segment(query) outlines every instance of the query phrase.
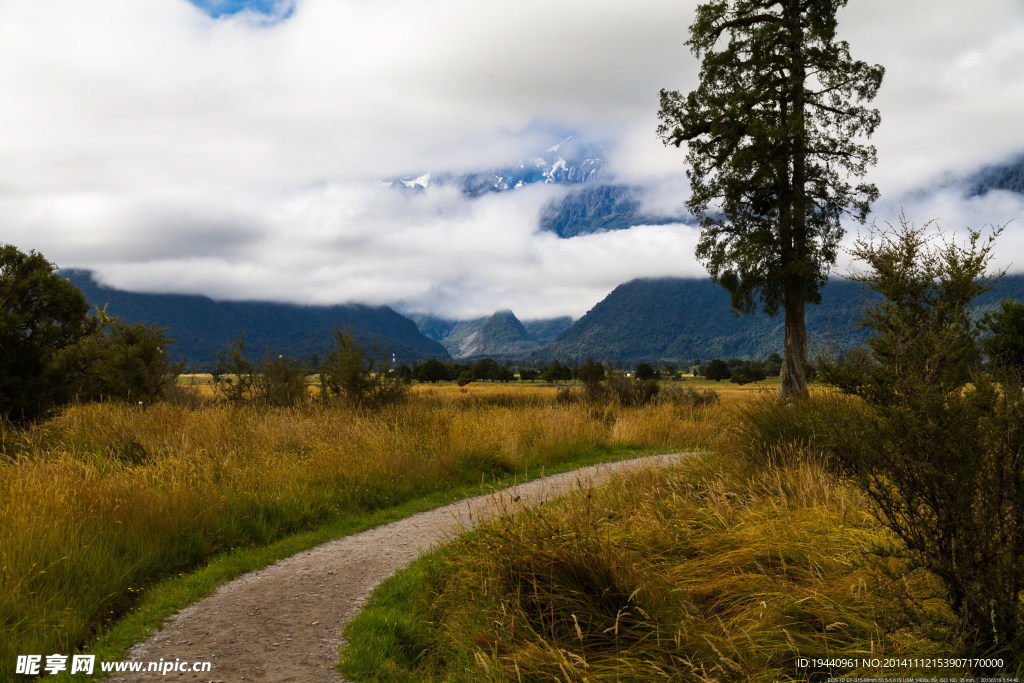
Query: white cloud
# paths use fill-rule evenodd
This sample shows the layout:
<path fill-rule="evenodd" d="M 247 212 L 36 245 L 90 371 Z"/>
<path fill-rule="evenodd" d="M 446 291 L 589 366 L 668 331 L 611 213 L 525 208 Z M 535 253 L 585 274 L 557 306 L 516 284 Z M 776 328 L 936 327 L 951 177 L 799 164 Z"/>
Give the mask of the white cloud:
<path fill-rule="evenodd" d="M 442 187 L 412 197 L 373 186 L 378 179 L 413 172 L 495 168 L 549 146 L 551 130 L 574 130 L 609 141 L 609 167 L 624 180 L 652 186 L 645 209 L 669 215 L 686 199 L 682 151 L 663 148 L 654 133 L 659 88 L 688 90 L 696 83 L 697 63 L 684 44 L 696 1 L 524 0 L 513 5 L 454 0 L 298 0 L 289 18 L 270 25 L 251 12 L 213 20 L 184 0 L 35 0 L 0 5 L 0 239 L 40 251 L 62 266 L 94 267 L 111 284 L 134 289 L 199 292 L 226 298 L 261 298 L 321 303 L 353 300 L 404 305 L 454 315 L 476 315 L 511 306 L 522 317 L 584 312 L 616 285 L 635 276 L 702 273 L 692 256 L 695 234 L 685 226 L 661 226 L 561 240 L 536 232 L 538 213 L 556 190 L 541 188 L 471 202 Z M 983 3 L 857 0 L 839 16 L 854 56 L 887 65 L 887 77 L 877 102 L 884 119 L 876 138 L 881 163 L 872 173 L 887 199 L 875 213 L 883 218 L 900 203 L 915 202 L 922 219 L 941 213 L 945 223 L 1024 221 L 1019 199 L 997 195 L 971 200 L 953 191 L 923 196 L 912 192 L 1024 150 L 1024 129 L 1018 123 L 1024 99 L 1024 11 L 1016 0 Z"/>

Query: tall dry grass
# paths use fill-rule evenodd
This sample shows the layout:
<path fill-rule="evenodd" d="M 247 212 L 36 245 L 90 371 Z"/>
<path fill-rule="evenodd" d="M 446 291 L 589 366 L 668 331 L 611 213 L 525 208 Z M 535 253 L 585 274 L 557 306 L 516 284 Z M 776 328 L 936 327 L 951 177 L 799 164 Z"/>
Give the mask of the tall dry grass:
<path fill-rule="evenodd" d="M 689 448 L 701 444 L 700 428 L 665 427 L 660 421 L 674 419 L 672 414 L 558 405 L 551 391 L 471 386 L 462 390 L 450 387 L 418 390 L 406 404 L 372 412 L 313 403 L 292 409 L 218 405 L 158 405 L 147 408 L 110 404 L 73 406 L 57 417 L 24 431 L 3 431 L 0 461 L 0 678 L 6 678 L 18 654 L 70 653 L 106 623 L 123 614 L 159 578 L 191 569 L 218 552 L 262 543 L 321 524 L 341 514 L 380 509 L 432 491 L 568 460 L 600 450 Z"/>
<path fill-rule="evenodd" d="M 813 433 L 842 407 L 840 398 L 826 395 L 795 409 L 778 408 L 770 398 L 752 395 L 749 402 L 713 409 L 717 453 L 692 457 L 673 470 L 635 474 L 600 489 L 581 491 L 558 502 L 489 523 L 385 584 L 346 634 L 351 646 L 343 655 L 343 671 L 355 680 L 752 681 L 823 680 L 830 675 L 962 675 L 964 670 L 906 666 L 799 666 L 799 659 L 923 658 L 980 655 L 961 649 L 935 578 L 913 566 L 901 545 L 873 518 L 867 496 L 838 474 Z M 664 409 L 660 406 L 617 419 L 615 429 L 626 433 Z M 638 428 L 637 434 L 680 434 L 658 420 L 661 431 Z"/>

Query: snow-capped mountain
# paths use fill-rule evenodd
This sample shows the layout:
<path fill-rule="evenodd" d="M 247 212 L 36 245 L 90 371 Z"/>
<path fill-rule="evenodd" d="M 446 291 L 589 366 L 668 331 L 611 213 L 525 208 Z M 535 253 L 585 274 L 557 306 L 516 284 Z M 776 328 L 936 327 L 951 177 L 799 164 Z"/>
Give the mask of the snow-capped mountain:
<path fill-rule="evenodd" d="M 384 185 L 403 190 L 421 191 L 431 184 L 444 185 L 456 185 L 468 196 L 477 197 L 490 192 L 505 192 L 536 183 L 571 185 L 585 183 L 597 177 L 604 164 L 602 147 L 577 141 L 572 135 L 532 159 L 522 160 L 505 168 L 463 173 L 426 173 L 385 180 Z"/>
<path fill-rule="evenodd" d="M 686 221 L 686 216 L 665 217 L 645 214 L 642 209 L 643 188 L 616 184 L 604 169 L 604 149 L 599 145 L 587 143 L 571 135 L 534 157 L 518 162 L 502 169 L 461 173 L 423 173 L 392 179 L 383 184 L 403 192 L 422 192 L 432 185 L 457 187 L 468 198 L 478 198 L 488 194 L 510 192 L 522 187 L 537 184 L 557 185 L 566 188 L 564 194 L 551 200 L 542 212 L 538 226 L 540 230 L 554 233 L 565 238 L 602 231 L 628 229 L 634 226 Z"/>

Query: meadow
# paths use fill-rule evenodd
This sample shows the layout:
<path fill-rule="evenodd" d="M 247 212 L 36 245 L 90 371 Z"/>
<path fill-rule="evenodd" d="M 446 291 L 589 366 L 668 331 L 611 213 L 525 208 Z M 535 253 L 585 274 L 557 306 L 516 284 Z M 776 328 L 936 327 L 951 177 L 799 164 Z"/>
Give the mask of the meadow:
<path fill-rule="evenodd" d="M 340 669 L 348 679 L 364 681 L 664 681 L 823 681 L 832 676 L 973 677 L 980 669 L 944 659 L 986 656 L 965 643 L 939 583 L 872 514 L 873 507 L 862 489 L 838 474 L 819 435 L 834 433 L 839 413 L 855 409 L 855 399 L 818 390 L 812 399 L 783 411 L 769 394 L 732 392 L 702 424 L 712 449 L 670 470 L 632 475 L 598 490 L 579 492 L 555 504 L 491 522 L 428 555 L 384 583 L 345 633 L 350 644 L 342 653 Z M 1006 661 L 999 673 L 1020 676 L 1017 664 Z M 980 668 L 992 676 L 998 668 Z"/>
<path fill-rule="evenodd" d="M 372 410 L 313 400 L 291 409 L 217 403 L 201 395 L 210 388 L 201 382 L 198 395 L 186 401 L 145 406 L 111 403 L 75 405 L 27 429 L 1 428 L 0 446 L 0 679 L 10 677 L 17 654 L 95 652 L 102 642 L 112 658 L 175 608 L 240 572 L 328 538 L 423 506 L 434 505 L 475 490 L 580 464 L 655 451 L 707 448 L 719 407 L 692 408 L 683 400 L 667 400 L 640 409 L 562 401 L 549 386 L 416 386 L 403 404 Z M 269 547 L 277 550 L 237 563 L 169 602 L 166 589 L 228 558 Z M 143 623 L 109 643 L 112 635 L 142 612 L 149 615 Z"/>

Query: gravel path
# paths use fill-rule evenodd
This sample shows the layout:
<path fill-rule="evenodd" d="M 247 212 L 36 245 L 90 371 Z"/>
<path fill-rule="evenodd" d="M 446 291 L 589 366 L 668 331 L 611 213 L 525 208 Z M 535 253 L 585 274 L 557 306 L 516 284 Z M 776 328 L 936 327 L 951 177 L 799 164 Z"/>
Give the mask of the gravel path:
<path fill-rule="evenodd" d="M 212 662 L 211 673 L 150 673 L 116 676 L 111 681 L 160 680 L 314 682 L 340 680 L 335 669 L 343 628 L 358 612 L 373 589 L 387 577 L 460 531 L 517 506 L 531 506 L 564 495 L 576 488 L 598 485 L 615 475 L 646 467 L 661 467 L 672 463 L 685 454 L 667 454 L 587 467 L 521 484 L 490 495 L 469 499 L 317 546 L 221 586 L 214 594 L 179 612 L 148 640 L 132 648 L 131 660 L 146 662 L 157 661 Z"/>

